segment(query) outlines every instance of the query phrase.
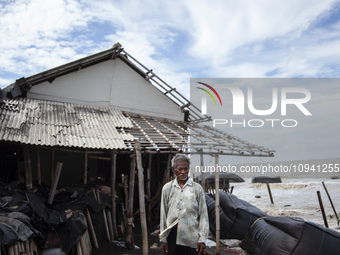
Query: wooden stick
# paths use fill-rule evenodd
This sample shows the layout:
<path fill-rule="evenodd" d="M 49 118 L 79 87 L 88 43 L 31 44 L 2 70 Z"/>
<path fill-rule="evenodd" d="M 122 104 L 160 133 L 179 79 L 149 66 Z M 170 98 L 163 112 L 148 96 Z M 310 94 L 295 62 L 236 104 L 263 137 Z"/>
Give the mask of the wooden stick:
<path fill-rule="evenodd" d="M 41 167 L 40 152 L 39 148 L 38 146 L 36 150 L 37 156 L 37 180 L 39 185 L 41 185 Z"/>
<path fill-rule="evenodd" d="M 84 171 L 83 178 L 83 182 L 86 186 L 87 182 L 87 180 L 88 176 L 87 178 L 88 172 L 87 173 L 88 163 L 88 155 L 87 151 L 85 151 L 84 160 Z"/>
<path fill-rule="evenodd" d="M 77 254 L 78 255 L 83 255 L 80 243 L 80 241 L 76 244 Z"/>
<path fill-rule="evenodd" d="M 80 245 L 82 252 L 83 255 L 89 255 L 88 249 L 87 248 L 85 244 L 84 238 L 85 238 L 84 234 L 80 239 Z"/>
<path fill-rule="evenodd" d="M 25 251 L 27 255 L 31 255 L 30 246 L 29 247 L 29 242 L 27 239 L 24 243 L 25 247 Z"/>
<path fill-rule="evenodd" d="M 215 210 L 216 228 L 216 236 L 215 234 L 216 240 L 216 254 L 220 254 L 220 215 L 219 211 L 220 207 L 219 194 L 219 173 L 217 170 L 215 173 Z M 219 155 L 217 154 L 215 154 L 215 163 L 216 169 L 218 169 L 219 159 Z"/>
<path fill-rule="evenodd" d="M 114 237 L 117 238 L 118 238 L 118 233 L 116 217 L 116 191 L 115 187 L 116 181 L 116 163 L 117 155 L 115 151 L 111 156 L 111 191 L 112 215 L 112 222 Z"/>
<path fill-rule="evenodd" d="M 139 197 L 140 212 L 141 226 L 142 230 L 143 250 L 143 255 L 147 255 L 148 253 L 148 244 L 147 225 L 146 220 L 145 203 L 144 182 L 144 176 L 143 171 L 142 160 L 140 144 L 137 140 L 135 146 L 136 155 L 136 159 L 138 174 Z"/>
<path fill-rule="evenodd" d="M 337 220 L 338 225 L 339 223 L 339 219 L 338 215 L 336 211 L 333 203 L 329 193 L 324 182 L 322 182 L 322 183 L 327 195 L 332 207 L 332 208 Z"/>
<path fill-rule="evenodd" d="M 54 178 L 53 179 L 52 186 L 49 196 L 48 203 L 51 204 L 52 204 L 56 190 L 60 175 L 63 163 L 59 162 L 57 162 L 57 164 Z"/>
<path fill-rule="evenodd" d="M 112 221 L 112 215 L 110 210 L 108 210 L 106 211 L 107 215 L 108 223 L 110 235 L 110 241 L 113 241 L 115 239 L 114 236 Z M 118 233 L 118 228 L 117 231 Z"/>
<path fill-rule="evenodd" d="M 85 208 L 85 213 L 88 224 L 94 245 L 96 249 L 99 249 L 99 247 L 97 239 L 94 228 L 92 222 L 92 221 L 88 208 Z"/>
<path fill-rule="evenodd" d="M 127 206 L 127 217 L 126 246 L 131 249 L 134 249 L 133 236 L 132 230 L 133 222 L 133 205 L 134 191 L 135 171 L 135 165 L 136 161 L 135 158 L 135 154 L 131 154 L 133 155 L 130 155 L 130 164 L 131 164 L 130 168 L 130 172 L 129 191 L 129 198 Z"/>
<path fill-rule="evenodd" d="M 111 237 L 110 236 L 108 223 L 107 216 L 104 208 L 103 210 L 103 215 L 105 227 L 107 237 L 108 241 L 111 241 Z"/>
<path fill-rule="evenodd" d="M 151 197 L 151 174 L 152 158 L 152 154 L 149 154 L 149 162 L 147 170 L 146 183 L 146 191 L 148 202 L 148 216 L 147 218 L 148 222 L 148 226 L 151 227 L 152 218 Z"/>
<path fill-rule="evenodd" d="M 50 171 L 50 181 L 52 184 L 53 180 L 55 173 L 55 164 L 54 166 L 55 158 L 55 150 L 56 149 L 52 148 L 51 153 L 51 159 L 50 166 L 51 164 Z"/>
<path fill-rule="evenodd" d="M 321 210 L 325 226 L 326 227 L 328 228 L 329 227 L 328 224 L 327 219 L 326 217 L 324 208 L 321 196 L 320 191 L 317 191 L 317 195 L 318 197 L 319 203 Z"/>
<path fill-rule="evenodd" d="M 30 192 L 31 191 L 33 186 L 32 181 L 32 173 L 31 164 L 30 151 L 30 147 L 27 145 L 23 145 L 23 150 L 25 166 L 25 174 L 26 190 Z"/>
<path fill-rule="evenodd" d="M 270 199 L 272 204 L 274 204 L 272 195 L 269 183 L 270 182 L 266 181 L 267 188 L 269 193 Z"/>
<path fill-rule="evenodd" d="M 7 249 L 8 255 L 14 255 L 15 254 L 14 251 L 14 245 L 11 246 Z"/>

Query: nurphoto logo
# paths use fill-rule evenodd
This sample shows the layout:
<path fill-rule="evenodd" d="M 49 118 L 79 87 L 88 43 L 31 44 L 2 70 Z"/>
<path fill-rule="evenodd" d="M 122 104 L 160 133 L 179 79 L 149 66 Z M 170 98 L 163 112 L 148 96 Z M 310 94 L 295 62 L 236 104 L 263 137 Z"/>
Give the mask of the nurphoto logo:
<path fill-rule="evenodd" d="M 254 85 L 249 79 L 241 79 L 235 83 L 236 78 L 230 83 L 220 83 L 222 79 L 211 79 L 211 82 L 201 81 L 196 81 L 200 79 L 195 79 L 190 83 L 194 84 L 200 93 L 191 93 L 191 98 L 199 96 L 202 115 L 207 115 L 212 116 L 213 126 L 223 125 L 250 127 L 261 127 L 267 124 L 273 127 L 278 124 L 284 127 L 296 127 L 298 124 L 298 120 L 290 117 L 292 115 L 289 111 L 294 111 L 295 117 L 297 113 L 303 116 L 313 116 L 308 107 L 308 103 L 312 97 L 311 93 L 307 88 L 292 86 L 281 86 L 285 84 L 277 84 L 277 79 L 272 79 L 276 82 L 271 86 L 259 86 L 258 81 L 255 79 Z M 242 116 L 246 118 L 239 120 L 224 118 L 221 113 L 221 109 L 217 109 L 216 107 L 222 108 L 222 112 L 226 113 L 231 111 L 233 117 L 238 117 Z M 256 102 L 266 102 L 266 106 L 260 108 L 256 106 Z M 255 98 L 254 91 L 257 91 L 260 96 Z M 230 102 L 227 106 L 221 102 Z M 256 116 L 256 118 L 248 118 L 248 116 Z M 215 104 L 209 103 L 209 100 Z M 286 79 L 282 79 L 281 83 Z M 275 118 L 270 118 L 275 115 Z"/>

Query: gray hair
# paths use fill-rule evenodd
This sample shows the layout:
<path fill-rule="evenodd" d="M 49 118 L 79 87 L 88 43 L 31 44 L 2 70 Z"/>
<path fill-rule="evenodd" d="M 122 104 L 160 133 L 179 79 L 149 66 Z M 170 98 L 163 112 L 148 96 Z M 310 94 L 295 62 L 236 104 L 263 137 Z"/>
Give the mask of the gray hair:
<path fill-rule="evenodd" d="M 185 161 L 189 164 L 187 165 L 190 166 L 190 161 L 189 157 L 184 154 L 177 154 L 172 158 L 171 162 L 172 166 L 174 169 L 177 168 L 178 163 L 184 161 Z"/>

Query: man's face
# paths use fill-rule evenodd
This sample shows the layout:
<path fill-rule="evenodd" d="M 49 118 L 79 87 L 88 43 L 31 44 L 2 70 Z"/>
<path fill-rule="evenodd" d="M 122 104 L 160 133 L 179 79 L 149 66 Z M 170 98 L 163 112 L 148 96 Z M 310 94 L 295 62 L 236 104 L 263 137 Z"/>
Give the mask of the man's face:
<path fill-rule="evenodd" d="M 182 161 L 178 162 L 177 166 L 174 170 L 174 173 L 179 180 L 183 181 L 187 180 L 189 171 L 189 167 L 187 162 L 185 161 Z"/>

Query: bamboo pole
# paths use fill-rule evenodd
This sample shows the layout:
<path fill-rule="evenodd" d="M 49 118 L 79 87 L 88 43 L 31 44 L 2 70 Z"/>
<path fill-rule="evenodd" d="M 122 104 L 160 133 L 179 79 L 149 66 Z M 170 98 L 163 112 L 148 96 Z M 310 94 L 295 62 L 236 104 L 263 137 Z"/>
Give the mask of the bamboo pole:
<path fill-rule="evenodd" d="M 206 188 L 206 183 L 204 179 L 205 176 L 204 176 L 202 172 L 200 173 L 201 179 L 201 183 L 202 187 L 205 192 L 207 191 Z M 200 157 L 200 164 L 202 170 L 204 166 L 204 159 L 202 151 L 201 150 Z"/>
<path fill-rule="evenodd" d="M 25 240 L 24 243 L 25 247 L 25 251 L 27 255 L 31 255 L 30 247 L 29 244 L 29 240 Z"/>
<path fill-rule="evenodd" d="M 152 154 L 149 154 L 149 159 L 147 171 L 146 190 L 148 202 L 148 226 L 151 227 L 152 217 L 151 199 L 151 174 L 152 158 Z"/>
<path fill-rule="evenodd" d="M 130 170 L 129 190 L 129 198 L 127 206 L 127 222 L 126 241 L 126 247 L 131 248 L 129 249 L 134 249 L 133 234 L 132 230 L 133 224 L 133 204 L 134 192 L 135 172 L 136 162 L 135 158 L 135 154 L 131 154 L 130 157 L 130 165 L 131 163 Z"/>
<path fill-rule="evenodd" d="M 52 148 L 51 153 L 50 171 L 50 182 L 52 183 L 53 181 L 55 169 L 55 164 L 54 166 L 55 158 L 55 150 L 56 149 Z"/>
<path fill-rule="evenodd" d="M 116 181 L 116 168 L 117 154 L 115 151 L 111 156 L 111 199 L 112 209 L 111 207 L 112 215 L 112 222 L 114 237 L 117 238 L 118 238 L 118 233 L 116 217 L 116 187 L 115 189 Z"/>
<path fill-rule="evenodd" d="M 88 173 L 87 171 L 88 167 L 88 155 L 87 151 L 85 151 L 84 158 L 84 171 L 83 178 L 83 182 L 86 186 L 87 182 L 88 176 L 87 177 Z"/>
<path fill-rule="evenodd" d="M 148 244 L 147 227 L 146 220 L 145 203 L 144 182 L 144 178 L 142 162 L 140 143 L 137 141 L 135 144 L 136 158 L 136 162 L 138 173 L 138 177 L 139 195 L 140 215 L 142 232 L 143 248 L 143 255 L 147 255 L 148 253 Z"/>
<path fill-rule="evenodd" d="M 24 160 L 25 164 L 25 174 L 26 190 L 30 192 L 31 191 L 33 187 L 32 180 L 32 173 L 31 164 L 30 151 L 30 147 L 27 145 L 23 145 Z"/>
<path fill-rule="evenodd" d="M 318 197 L 319 203 L 323 218 L 325 226 L 326 227 L 328 228 L 329 227 L 328 224 L 324 208 L 321 196 L 320 191 L 317 191 L 317 195 Z"/>
<path fill-rule="evenodd" d="M 112 222 L 112 214 L 110 210 L 108 210 L 106 211 L 107 215 L 108 223 L 110 235 L 110 241 L 113 241 L 114 239 L 114 234 Z"/>
<path fill-rule="evenodd" d="M 104 223 L 107 237 L 108 241 L 112 241 L 111 240 L 109 229 L 107 216 L 105 211 L 105 207 L 102 211 L 103 213 Z"/>
<path fill-rule="evenodd" d="M 41 166 L 40 155 L 40 151 L 38 146 L 36 151 L 37 155 L 37 180 L 39 185 L 41 185 Z"/>
<path fill-rule="evenodd" d="M 219 172 L 217 171 L 215 171 L 215 210 L 216 228 L 216 254 L 220 255 L 220 216 L 219 211 L 220 207 L 219 194 Z M 216 169 L 218 169 L 219 159 L 219 155 L 217 154 L 215 154 L 215 165 Z"/>
<path fill-rule="evenodd" d="M 87 209 L 89 208 L 85 208 L 85 213 L 87 221 L 90 231 L 94 244 L 95 248 L 99 249 L 99 247 L 97 239 L 93 225 L 89 210 Z"/>
<path fill-rule="evenodd" d="M 324 182 L 322 182 L 322 183 L 327 195 L 332 207 L 334 213 L 336 217 L 338 225 L 339 225 L 339 218 L 334 206 L 333 202 L 328 191 Z"/>
<path fill-rule="evenodd" d="M 51 191 L 50 192 L 48 202 L 50 204 L 52 204 L 56 190 L 60 175 L 63 163 L 59 162 L 57 162 L 57 165 L 54 177 L 52 181 Z"/>

